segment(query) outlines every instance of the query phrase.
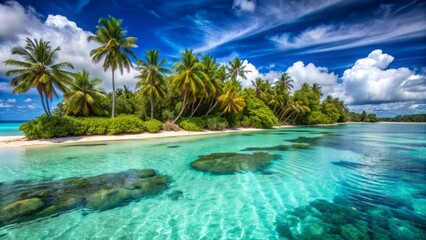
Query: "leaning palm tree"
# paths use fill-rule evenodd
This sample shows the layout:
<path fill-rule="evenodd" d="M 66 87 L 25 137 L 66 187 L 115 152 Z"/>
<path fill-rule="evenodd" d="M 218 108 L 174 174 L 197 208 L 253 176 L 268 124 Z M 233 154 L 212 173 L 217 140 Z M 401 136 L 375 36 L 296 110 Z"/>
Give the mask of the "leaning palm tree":
<path fill-rule="evenodd" d="M 225 113 L 231 112 L 235 114 L 242 112 L 246 104 L 243 97 L 240 97 L 233 87 L 226 92 L 226 93 L 219 96 L 220 107 L 222 111 L 222 113 L 218 116 L 220 116 Z"/>
<path fill-rule="evenodd" d="M 154 108 L 156 100 L 159 99 L 164 98 L 166 94 L 166 88 L 164 80 L 164 75 L 171 72 L 169 69 L 162 66 L 167 62 L 167 59 L 159 59 L 159 51 L 150 49 L 145 52 L 145 60 L 138 60 L 138 66 L 135 68 L 140 71 L 140 75 L 134 77 L 140 80 L 136 84 L 136 89 L 138 93 L 144 96 L 148 96 L 150 98 L 151 112 L 151 119 L 154 118 Z"/>
<path fill-rule="evenodd" d="M 64 95 L 65 104 L 64 107 L 65 113 L 66 115 L 87 116 L 91 114 L 99 114 L 101 109 L 99 104 L 99 100 L 105 96 L 105 91 L 101 88 L 95 87 L 103 81 L 97 78 L 90 79 L 89 74 L 84 68 L 81 72 L 74 73 L 74 79 L 70 85 L 70 89 Z"/>
<path fill-rule="evenodd" d="M 51 102 L 53 96 L 58 97 L 58 94 L 55 88 L 59 89 L 59 91 L 64 92 L 67 90 L 67 85 L 70 80 L 71 72 L 63 70 L 67 68 L 73 68 L 72 64 L 66 62 L 56 63 L 57 56 L 57 52 L 60 51 L 60 47 L 52 49 L 49 42 L 35 39 L 33 41 L 27 37 L 25 47 L 14 47 L 11 54 L 20 56 L 24 60 L 18 60 L 10 59 L 5 61 L 5 65 L 10 65 L 19 67 L 20 68 L 7 71 L 5 76 L 15 76 L 10 83 L 14 88 L 12 93 L 25 93 L 32 87 L 36 87 L 44 110 L 47 116 L 51 116 L 50 112 L 49 99 Z"/>
<path fill-rule="evenodd" d="M 99 63 L 103 58 L 104 60 L 103 67 L 105 72 L 110 68 L 112 72 L 112 117 L 115 117 L 115 88 L 114 73 L 118 68 L 122 75 L 125 68 L 129 73 L 132 66 L 132 63 L 129 57 L 136 59 L 137 58 L 130 48 L 136 48 L 137 46 L 135 43 L 138 38 L 132 37 L 126 37 L 127 31 L 123 29 L 121 25 L 122 21 L 121 19 L 116 19 L 110 16 L 107 18 L 100 18 L 98 23 L 96 35 L 87 37 L 89 41 L 94 41 L 102 45 L 89 53 L 94 63 Z"/>
<path fill-rule="evenodd" d="M 203 71 L 203 66 L 196 55 L 193 55 L 193 51 L 186 49 L 182 55 L 180 64 L 179 62 L 173 63 L 176 68 L 176 73 L 172 80 L 172 84 L 183 98 L 182 106 L 181 110 L 178 115 L 173 121 L 172 123 L 174 123 L 181 117 L 189 102 L 194 102 L 196 99 L 199 93 L 205 91 L 204 80 L 209 78 Z"/>
<path fill-rule="evenodd" d="M 228 73 L 228 77 L 230 77 L 230 79 L 237 79 L 238 76 L 244 79 L 247 79 L 246 73 L 252 72 L 249 70 L 245 70 L 245 69 L 247 65 L 244 64 L 244 61 L 242 61 L 237 57 L 228 64 L 231 66 L 227 67 Z"/>

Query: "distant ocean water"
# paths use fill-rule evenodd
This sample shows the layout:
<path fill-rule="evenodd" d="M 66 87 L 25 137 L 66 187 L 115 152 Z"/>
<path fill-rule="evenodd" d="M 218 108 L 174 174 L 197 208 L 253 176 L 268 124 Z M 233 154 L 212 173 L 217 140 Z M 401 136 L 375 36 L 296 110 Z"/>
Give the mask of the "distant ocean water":
<path fill-rule="evenodd" d="M 22 121 L 0 121 L 0 136 L 20 136 L 24 135 L 23 132 L 19 131 L 19 126 L 24 122 Z"/>

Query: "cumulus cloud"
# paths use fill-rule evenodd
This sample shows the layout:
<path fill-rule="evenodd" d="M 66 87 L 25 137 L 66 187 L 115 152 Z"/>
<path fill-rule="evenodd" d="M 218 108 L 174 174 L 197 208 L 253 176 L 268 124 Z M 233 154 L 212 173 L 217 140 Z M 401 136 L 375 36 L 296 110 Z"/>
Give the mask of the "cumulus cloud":
<path fill-rule="evenodd" d="M 33 101 L 31 98 L 28 98 L 24 100 L 25 103 L 29 103 Z"/>
<path fill-rule="evenodd" d="M 261 73 L 256 66 L 251 63 L 248 62 L 248 60 L 244 60 L 242 64 L 246 65 L 245 70 L 249 71 L 250 72 L 246 73 L 247 80 L 242 79 L 238 78 L 238 79 L 241 83 L 243 87 L 248 88 L 248 87 L 252 87 L 252 81 L 253 81 L 257 78 L 262 78 L 263 80 L 267 80 L 270 84 L 276 81 L 281 75 L 281 73 L 276 71 L 270 71 L 265 73 Z"/>
<path fill-rule="evenodd" d="M 8 1 L 3 4 L 0 4 L 0 22 L 3 24 L 0 24 L 0 43 L 4 41 L 11 40 L 16 40 L 16 33 L 22 33 L 26 34 L 30 33 L 30 29 L 37 28 L 41 27 L 41 24 L 37 16 L 40 14 L 37 14 L 34 8 L 30 7 L 26 9 L 18 3 L 14 1 Z"/>
<path fill-rule="evenodd" d="M 256 8 L 256 1 L 254 0 L 234 0 L 232 8 L 237 11 L 240 12 L 254 12 Z"/>
<path fill-rule="evenodd" d="M 291 78 L 295 81 L 295 86 L 302 85 L 300 84 L 307 83 L 312 84 L 316 82 L 324 86 L 336 85 L 338 77 L 337 74 L 329 73 L 327 68 L 323 67 L 318 67 L 311 63 L 305 65 L 302 61 L 297 61 L 291 66 L 286 71 Z"/>
<path fill-rule="evenodd" d="M 358 59 L 352 68 L 345 70 L 341 78 L 343 82 L 342 85 L 347 97 L 346 101 L 351 104 L 377 103 L 403 101 L 426 99 L 426 79 L 424 75 L 415 74 L 415 72 L 405 67 L 394 69 L 386 69 L 394 59 L 391 55 L 382 52 L 382 50 L 374 50 L 366 58 Z"/>
<path fill-rule="evenodd" d="M 10 98 L 6 100 L 8 101 L 6 102 L 11 103 L 16 103 L 16 99 L 14 98 Z"/>
<path fill-rule="evenodd" d="M 17 58 L 11 54 L 11 49 L 16 46 L 25 46 L 25 38 L 42 38 L 46 41 L 50 41 L 52 47 L 62 47 L 58 54 L 58 61 L 62 62 L 64 61 L 72 63 L 77 71 L 85 68 L 91 73 L 92 77 L 97 77 L 104 80 L 103 87 L 107 90 L 111 90 L 111 71 L 104 72 L 101 64 L 94 65 L 89 54 L 92 49 L 98 47 L 97 43 L 87 41 L 87 37 L 94 34 L 81 28 L 74 22 L 61 15 L 48 15 L 47 19 L 43 22 L 37 17 L 39 15 L 33 10 L 25 9 L 16 2 L 9 2 L 5 4 L 0 4 L 1 8 L 8 8 L 1 16 L 7 19 L 12 18 L 16 14 L 25 13 L 24 18 L 26 31 L 21 31 L 20 28 L 16 28 L 15 31 L 8 30 L 7 34 L 17 40 L 0 42 L 0 62 L 12 58 Z M 123 76 L 116 74 L 116 80 L 117 88 L 125 84 L 131 86 L 137 81 L 133 77 L 138 73 L 133 68 L 130 73 L 125 72 Z M 0 72 L 4 72 L 14 67 L 1 65 L 0 63 Z M 6 90 L 7 92 L 11 92 L 11 88 L 4 86 L 4 83 L 0 83 L 0 91 Z"/>

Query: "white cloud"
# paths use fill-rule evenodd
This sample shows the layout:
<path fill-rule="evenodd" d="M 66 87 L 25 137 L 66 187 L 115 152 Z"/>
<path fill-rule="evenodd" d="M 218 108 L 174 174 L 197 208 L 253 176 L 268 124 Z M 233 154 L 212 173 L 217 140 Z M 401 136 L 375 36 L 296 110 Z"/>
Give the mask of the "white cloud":
<path fill-rule="evenodd" d="M 0 102 L 0 108 L 9 108 L 13 107 L 13 106 L 7 103 Z"/>
<path fill-rule="evenodd" d="M 60 46 L 61 50 L 58 53 L 58 61 L 62 62 L 65 61 L 72 63 L 77 71 L 85 68 L 91 73 L 92 77 L 97 77 L 104 80 L 103 87 L 107 90 L 111 90 L 111 71 L 104 72 L 101 64 L 94 65 L 89 54 L 92 49 L 98 47 L 97 43 L 87 41 L 88 36 L 92 35 L 90 31 L 85 31 L 74 22 L 69 20 L 65 17 L 60 15 L 48 15 L 47 19 L 42 23 L 37 16 L 38 14 L 33 10 L 25 9 L 16 2 L 10 2 L 0 6 L 3 9 L 8 9 L 0 15 L 7 19 L 11 18 L 16 14 L 25 13 L 21 24 L 25 27 L 26 31 L 21 31 L 19 27 L 15 27 L 15 31 L 8 30 L 7 34 L 18 40 L 2 42 L 0 46 L 0 62 L 12 58 L 17 58 L 11 54 L 11 49 L 16 46 L 24 46 L 26 37 L 35 38 L 42 38 L 46 41 L 50 41 L 52 47 Z M 117 87 L 124 85 L 133 86 L 136 81 L 133 77 L 138 73 L 132 68 L 130 73 L 125 72 L 123 76 L 116 73 L 116 81 Z M 11 92 L 11 88 L 4 86 L 4 83 L 0 83 L 0 91 Z M 9 66 L 5 67 L 4 64 L 0 64 L 0 72 L 4 72 L 14 67 Z"/>
<path fill-rule="evenodd" d="M 350 104 L 377 103 L 403 101 L 426 99 L 426 80 L 425 76 L 416 74 L 410 69 L 403 67 L 395 69 L 386 69 L 390 63 L 395 59 L 392 56 L 384 53 L 380 50 L 374 50 L 366 58 L 358 59 L 352 68 L 345 70 L 341 78 L 343 81 L 342 86 L 344 90 L 346 98 L 346 102 Z"/>
<path fill-rule="evenodd" d="M 37 17 L 38 14 L 36 12 L 32 7 L 24 8 L 17 2 L 13 1 L 8 1 L 3 4 L 0 4 L 0 22 L 3 24 L 0 24 L 0 42 L 6 40 L 14 40 L 16 36 L 16 33 L 29 33 L 31 28 L 37 28 L 41 26 L 41 24 Z"/>
<path fill-rule="evenodd" d="M 29 103 L 33 101 L 31 98 L 28 98 L 24 100 L 25 103 Z"/>
<path fill-rule="evenodd" d="M 254 0 L 234 0 L 233 3 L 232 9 L 237 11 L 240 12 L 254 12 L 256 8 L 256 1 Z"/>
<path fill-rule="evenodd" d="M 16 103 L 16 99 L 14 98 L 10 98 L 6 100 L 8 101 L 6 102 L 11 103 Z"/>
<path fill-rule="evenodd" d="M 248 87 L 252 87 L 252 83 L 251 82 L 255 80 L 257 78 L 261 78 L 271 83 L 275 82 L 281 75 L 281 73 L 276 71 L 270 71 L 266 73 L 261 73 L 256 67 L 256 66 L 251 63 L 248 62 L 248 60 L 244 60 L 242 64 L 246 65 L 245 70 L 249 71 L 251 72 L 246 73 L 247 80 L 242 79 L 238 79 L 241 83 L 243 87 L 247 88 Z"/>
<path fill-rule="evenodd" d="M 196 18 L 194 22 L 198 27 L 199 32 L 196 33 L 203 41 L 199 44 L 192 47 L 195 52 L 207 52 L 223 44 L 243 38 L 255 35 L 283 24 L 292 22 L 303 16 L 328 7 L 342 1 L 343 0 L 321 0 L 305 2 L 306 1 L 290 1 L 274 0 L 264 4 L 261 0 L 257 6 L 255 1 L 241 0 L 235 0 L 232 5 L 239 4 L 240 11 L 243 9 L 256 11 L 255 13 L 240 19 L 233 24 L 229 24 L 225 27 L 212 23 L 200 25 L 200 18 Z M 164 37 L 163 41 L 167 42 L 171 41 Z M 166 33 L 161 36 L 167 36 Z M 166 12 L 163 14 L 171 14 Z M 170 36 L 174 36 L 172 33 Z"/>
<path fill-rule="evenodd" d="M 28 107 L 26 108 L 32 109 L 36 109 L 37 108 L 36 104 L 30 104 L 26 106 Z"/>
<path fill-rule="evenodd" d="M 295 81 L 294 85 L 295 87 L 304 83 L 310 83 L 308 84 L 318 83 L 324 86 L 336 85 L 338 77 L 337 74 L 329 73 L 327 68 L 323 67 L 318 67 L 311 63 L 305 65 L 302 61 L 297 61 L 291 66 L 286 71 L 291 78 Z"/>
<path fill-rule="evenodd" d="M 389 9 L 379 9 L 380 16 L 370 20 L 364 21 L 360 23 L 345 23 L 339 24 L 321 25 L 309 28 L 298 34 L 294 34 L 286 32 L 268 38 L 277 44 L 278 47 L 285 50 L 290 49 L 296 49 L 323 45 L 305 52 L 319 52 L 343 49 L 369 45 L 378 43 L 424 36 L 426 29 L 426 24 L 424 24 L 424 16 L 419 9 L 411 11 L 397 17 L 389 14 Z"/>

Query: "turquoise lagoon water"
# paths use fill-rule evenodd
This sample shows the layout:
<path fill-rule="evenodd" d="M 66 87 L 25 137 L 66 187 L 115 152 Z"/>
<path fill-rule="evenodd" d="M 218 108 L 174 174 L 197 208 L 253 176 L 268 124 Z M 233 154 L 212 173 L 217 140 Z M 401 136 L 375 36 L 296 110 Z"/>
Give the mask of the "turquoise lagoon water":
<path fill-rule="evenodd" d="M 79 208 L 57 215 L 31 221 L 12 224 L 0 227 L 0 239 L 287 239 L 425 239 L 426 215 L 426 124 L 357 124 L 328 127 L 308 127 L 206 136 L 135 141 L 109 142 L 104 144 L 0 149 L 0 182 L 7 183 L 20 180 L 58 180 L 73 177 L 85 177 L 134 169 L 152 168 L 171 177 L 173 181 L 168 189 L 156 196 L 131 202 L 122 206 L 102 211 L 95 211 Z M 214 175 L 190 169 L 190 163 L 202 155 L 224 152 L 251 153 L 243 150 L 250 147 L 270 147 L 296 143 L 309 144 L 310 148 L 285 151 L 263 150 L 281 156 L 268 167 L 262 171 L 240 173 L 229 175 Z M 182 194 L 178 197 L 172 196 L 177 192 Z M 4 197 L 0 191 L 0 200 Z"/>
<path fill-rule="evenodd" d="M 19 126 L 23 123 L 21 122 L 8 122 L 0 121 L 0 136 L 22 136 L 24 135 L 23 132 L 19 131 Z"/>

